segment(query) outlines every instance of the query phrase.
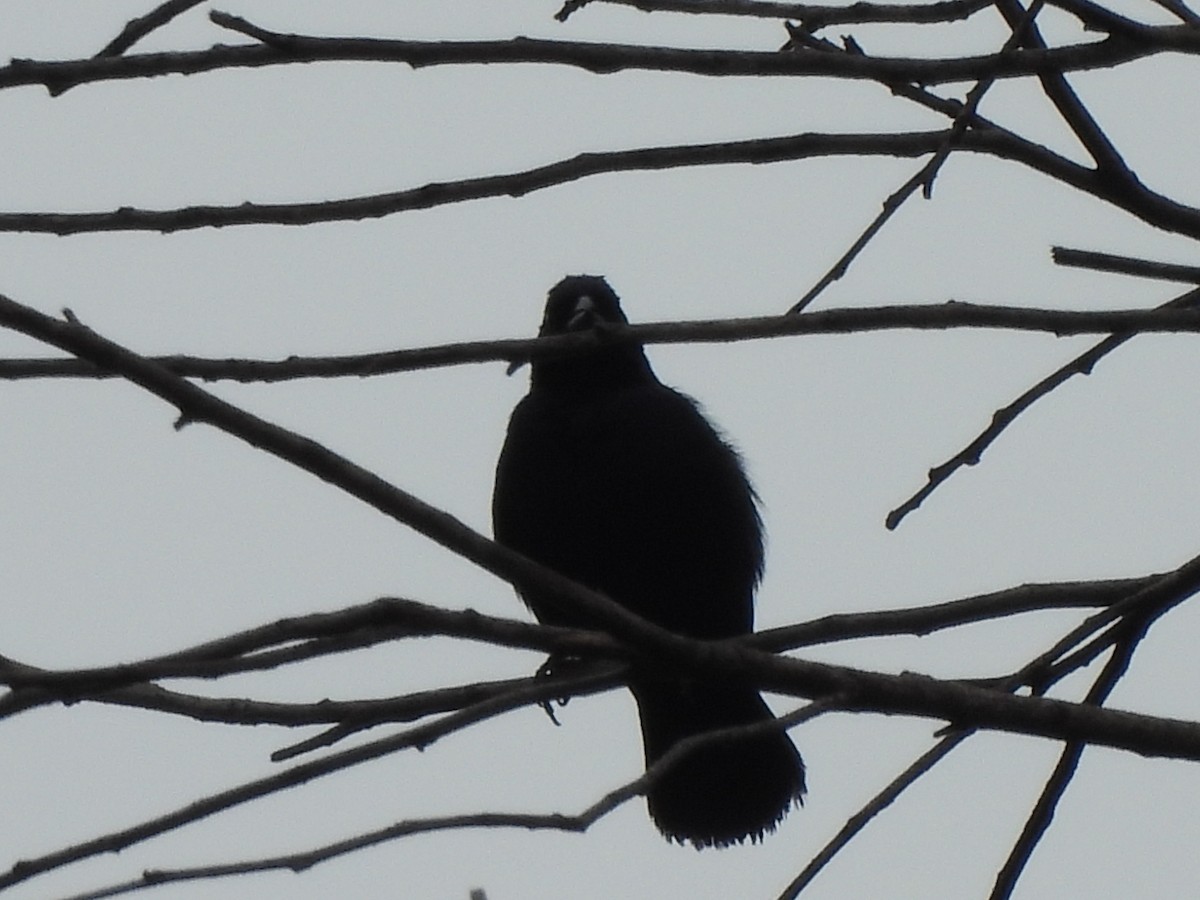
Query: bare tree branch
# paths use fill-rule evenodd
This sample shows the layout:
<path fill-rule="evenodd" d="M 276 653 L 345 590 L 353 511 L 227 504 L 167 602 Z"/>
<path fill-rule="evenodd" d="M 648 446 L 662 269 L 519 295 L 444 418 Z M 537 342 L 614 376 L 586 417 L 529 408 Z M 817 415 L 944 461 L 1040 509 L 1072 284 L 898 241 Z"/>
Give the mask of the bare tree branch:
<path fill-rule="evenodd" d="M 1008 900 L 1038 843 L 1049 827 L 1058 804 L 1074 776 L 1086 745 L 1078 742 L 1068 742 L 1045 786 L 1018 839 L 996 878 L 990 900 Z M 1145 634 L 1152 617 L 1138 616 L 1135 621 L 1126 620 L 1123 638 L 1117 643 L 1111 656 L 1089 691 L 1084 703 L 1101 706 L 1127 670 L 1137 646 Z"/>
<path fill-rule="evenodd" d="M 200 4 L 203 0 L 168 0 L 144 15 L 129 21 L 123 30 L 113 40 L 97 53 L 98 57 L 115 57 L 121 55 L 139 41 L 155 30 L 165 25 L 183 13 Z"/>
<path fill-rule="evenodd" d="M 992 4 L 987 0 L 947 0 L 925 4 L 896 4 L 857 2 L 847 6 L 833 6 L 764 0 L 584 0 L 584 3 L 567 2 L 555 18 L 563 22 L 580 7 L 591 2 L 634 7 L 645 12 L 666 12 L 711 15 L 746 16 L 762 18 L 798 20 L 812 31 L 831 25 L 878 23 L 928 24 L 963 20 Z"/>
<path fill-rule="evenodd" d="M 1105 179 L 1136 185 L 1137 180 L 1116 149 L 1066 80 L 1063 72 L 1040 72 L 1039 79 L 1046 95 L 1055 106 L 1064 120 L 1095 162 L 1099 173 Z M 1043 51 L 1047 46 L 1038 29 L 1018 0 L 997 0 L 997 7 L 1024 48 Z"/>
<path fill-rule="evenodd" d="M 932 748 L 916 760 L 861 809 L 853 815 L 837 833 L 778 896 L 778 900 L 794 900 L 816 877 L 840 851 L 878 815 L 888 807 L 913 783 L 930 770 L 974 731 L 958 730 L 944 737 Z"/>
<path fill-rule="evenodd" d="M 635 7 L 646 12 L 666 12 L 798 20 L 806 29 L 814 32 L 832 25 L 883 23 L 894 24 L 931 24 L 961 21 L 994 4 L 983 0 L 946 0 L 930 3 L 898 4 L 855 2 L 845 6 L 832 6 L 787 2 L 775 3 L 768 0 L 585 0 L 578 2 L 568 1 L 556 16 L 562 22 L 579 8 L 592 2 Z M 1074 15 L 1087 27 L 1116 34 L 1136 35 L 1146 25 L 1115 13 L 1089 0 L 1047 0 L 1049 4 Z"/>
<path fill-rule="evenodd" d="M 812 621 L 761 631 L 743 640 L 747 645 L 774 652 L 850 640 L 898 635 L 925 635 L 949 628 L 1031 612 L 1054 609 L 1107 607 L 1121 601 L 1158 582 L 1164 575 L 1157 574 L 1134 578 L 1089 582 L 1069 582 L 1024 585 L 991 593 L 925 606 L 857 613 L 832 614 Z"/>
<path fill-rule="evenodd" d="M 365 646 L 402 637 L 422 637 L 436 634 L 482 641 L 498 646 L 509 646 L 571 655 L 620 656 L 623 648 L 602 634 L 483 615 L 472 610 L 454 611 L 400 598 L 384 598 L 334 613 L 320 613 L 280 620 L 183 650 L 144 660 L 107 667 L 67 671 L 49 671 L 13 665 L 12 661 L 0 656 L 0 682 L 17 689 L 62 690 L 64 700 L 147 681 L 169 678 L 211 678 L 268 667 L 258 663 L 271 652 L 305 646 L 304 641 L 318 642 L 318 649 L 310 655 L 323 655 L 343 637 L 358 639 L 349 646 Z"/>
<path fill-rule="evenodd" d="M 554 699 L 557 684 L 547 679 L 547 683 L 516 690 L 447 715 L 431 723 L 416 726 L 394 735 L 345 750 L 320 759 L 296 765 L 277 774 L 245 783 L 205 797 L 154 819 L 34 858 L 19 861 L 6 873 L 0 873 L 0 890 L 69 864 L 106 853 L 113 853 L 214 814 L 308 781 L 406 749 L 427 747 L 445 735 L 519 707 Z M 603 681 L 606 675 L 585 676 Z"/>
<path fill-rule="evenodd" d="M 271 41 L 254 45 L 216 46 L 206 50 L 143 54 L 64 61 L 16 59 L 0 69 L 0 89 L 38 84 L 54 90 L 79 84 L 176 74 L 190 75 L 222 69 L 288 65 L 326 61 L 394 62 L 412 66 L 539 63 L 571 66 L 602 75 L 627 70 L 673 71 L 705 76 L 813 76 L 936 84 L 992 78 L 1008 78 L 1105 68 L 1170 52 L 1192 54 L 1200 52 L 1200 34 L 1188 25 L 1137 27 L 1135 39 L 1127 35 L 1043 50 L 1024 50 L 1007 58 L 991 55 L 937 59 L 856 57 L 818 54 L 692 49 L 597 43 L 579 43 L 523 38 L 504 40 L 430 42 L 365 38 L 327 38 L 269 32 L 233 16 L 213 11 L 212 21 Z"/>
<path fill-rule="evenodd" d="M 1124 256 L 1055 246 L 1052 250 L 1052 258 L 1056 264 L 1160 280 L 1182 282 L 1200 285 L 1200 266 L 1182 265 L 1151 261 Z"/>
<path fill-rule="evenodd" d="M 151 684 L 139 684 L 84 698 L 84 700 L 178 715 L 200 721 L 234 725 L 274 725 L 290 727 L 368 722 L 374 724 L 403 723 L 458 710 L 521 688 L 547 684 L 546 677 L 532 677 L 474 682 L 379 699 L 337 700 L 324 699 L 308 703 L 290 703 L 239 698 L 218 698 L 180 693 Z M 559 690 L 561 696 L 574 696 L 569 679 L 563 678 Z"/>
<path fill-rule="evenodd" d="M 245 382 L 274 382 L 313 377 L 369 377 L 444 366 L 493 362 L 522 363 L 528 360 L 583 351 L 598 340 L 647 344 L 727 343 L 790 336 L 863 333 L 884 330 L 937 330 L 979 328 L 1048 333 L 1060 336 L 1114 332 L 1145 333 L 1188 333 L 1200 331 L 1200 314 L 1183 304 L 1167 305 L 1151 310 L 1078 311 L 1047 308 L 996 306 L 952 300 L 945 303 L 832 309 L 799 314 L 641 324 L 607 328 L 602 338 L 589 334 L 457 343 L 420 348 L 344 356 L 290 357 L 286 360 L 216 359 L 177 355 L 145 357 L 146 362 L 176 376 Z M 114 378 L 124 376 L 84 359 L 0 359 L 0 380 L 54 377 Z"/>
<path fill-rule="evenodd" d="M 363 645 L 414 635 L 441 635 L 564 654 L 621 656 L 621 647 L 603 635 L 448 610 L 395 598 L 384 598 L 353 608 L 281 620 L 185 650 L 122 665 L 84 670 L 46 670 L 0 656 L 0 681 L 15 688 L 0 700 L 0 718 L 48 704 L 83 700 L 148 709 L 226 724 L 273 724 L 290 726 L 400 721 L 450 711 L 529 683 L 527 679 L 474 684 L 420 692 L 396 698 L 303 704 L 271 703 L 246 699 L 200 697 L 171 691 L 145 682 L 166 677 L 222 677 L 242 670 L 235 664 L 244 656 L 300 641 L 306 653 L 295 660 L 314 658 L 331 650 L 318 640 L 356 632 L 363 636 Z M 874 637 L 929 634 L 939 630 L 1036 611 L 1109 606 L 1158 581 L 1162 574 L 1125 579 L 1024 585 L 987 594 L 931 605 L 873 612 L 829 615 L 813 621 L 762 631 L 737 642 L 767 652 Z"/>
<path fill-rule="evenodd" d="M 890 531 L 898 527 L 906 516 L 920 507 L 927 498 L 961 468 L 977 465 L 982 455 L 1019 416 L 1036 402 L 1075 375 L 1089 375 L 1099 361 L 1135 336 L 1138 332 L 1122 331 L 1101 341 L 1039 381 L 1006 406 L 995 411 L 988 426 L 965 447 L 951 458 L 929 470 L 926 483 L 914 494 L 886 515 L 885 525 Z M 1200 300 L 1200 289 L 1196 289 L 1173 299 L 1156 309 L 1193 309 Z"/>
<path fill-rule="evenodd" d="M 713 744 L 740 740 L 771 730 L 795 727 L 837 707 L 832 700 L 815 702 L 769 722 L 727 728 L 689 737 L 676 745 L 641 776 L 611 791 L 578 815 L 545 814 L 478 813 L 402 821 L 391 826 L 304 852 L 225 864 L 172 870 L 156 869 L 145 872 L 142 877 L 93 892 L 73 896 L 66 900 L 89 900 L 120 895 L 165 883 L 214 878 L 275 869 L 287 869 L 298 872 L 342 855 L 414 834 L 451 829 L 513 827 L 534 830 L 553 830 L 582 832 L 627 801 L 644 793 L 682 760 L 699 749 Z"/>
<path fill-rule="evenodd" d="M 244 203 L 233 206 L 197 206 L 160 210 L 125 207 L 109 212 L 73 213 L 0 213 L 0 231 L 67 234 L 100 231 L 145 230 L 166 233 L 194 228 L 254 224 L 306 225 L 318 222 L 363 219 L 496 196 L 518 196 L 593 175 L 626 171 L 647 171 L 688 166 L 778 162 L 840 155 L 914 157 L 936 152 L 947 142 L 947 130 L 898 134 L 807 134 L 750 140 L 589 153 L 524 171 L 449 182 L 434 182 L 415 189 L 361 197 L 296 204 L 268 204 Z M 1134 181 L 1102 178 L 1096 172 L 998 128 L 974 129 L 951 139 L 951 149 L 982 153 L 1017 162 L 1124 210 L 1160 228 L 1200 238 L 1200 211 L 1157 193 Z"/>

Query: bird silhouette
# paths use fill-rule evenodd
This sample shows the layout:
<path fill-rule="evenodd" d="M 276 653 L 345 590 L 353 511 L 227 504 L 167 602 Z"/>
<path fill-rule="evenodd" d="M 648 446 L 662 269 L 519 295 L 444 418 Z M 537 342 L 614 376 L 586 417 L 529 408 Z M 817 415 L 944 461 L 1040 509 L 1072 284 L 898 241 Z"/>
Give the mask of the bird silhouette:
<path fill-rule="evenodd" d="M 643 618 L 679 634 L 700 639 L 723 639 L 752 632 L 754 595 L 763 567 L 763 534 L 755 496 L 736 451 L 719 435 L 690 398 L 659 382 L 639 344 L 601 340 L 582 352 L 533 360 L 529 393 L 514 408 L 496 472 L 492 520 L 497 541 L 604 595 Z M 712 742 L 683 757 L 646 794 L 651 818 L 666 837 L 701 848 L 762 839 L 804 795 L 803 760 L 783 730 L 769 730 L 742 740 Z M 646 765 L 650 766 L 684 738 L 724 728 L 774 719 L 755 687 L 726 676 L 684 677 L 643 665 L 631 671 L 630 687 L 639 711 Z M 565 278 L 550 291 L 539 335 L 557 335 L 627 322 L 616 294 L 602 277 L 582 275 Z M 542 623 L 577 627 L 597 626 L 534 589 L 521 596 Z"/>

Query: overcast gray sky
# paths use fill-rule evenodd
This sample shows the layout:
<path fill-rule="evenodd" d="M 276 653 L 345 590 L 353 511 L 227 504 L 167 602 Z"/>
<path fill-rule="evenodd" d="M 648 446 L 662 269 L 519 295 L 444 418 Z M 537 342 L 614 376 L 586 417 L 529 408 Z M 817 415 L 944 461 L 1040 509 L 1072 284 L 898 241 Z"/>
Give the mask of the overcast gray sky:
<path fill-rule="evenodd" d="M 1041 403 L 892 534 L 882 519 L 1013 397 L 1092 341 L 962 330 L 650 348 L 659 376 L 695 396 L 741 449 L 764 502 L 770 553 L 757 611 L 761 628 L 823 615 L 936 602 L 1027 582 L 1135 575 L 1172 568 L 1196 553 L 1200 526 L 1195 337 L 1144 336 Z M 594 177 L 540 192 L 358 222 L 70 236 L 0 234 L 0 293 L 52 314 L 67 306 L 97 331 L 142 352 L 261 357 L 359 352 L 534 333 L 546 290 L 565 273 L 607 274 L 635 322 L 781 313 L 833 263 L 919 161 L 843 159 Z M 523 168 L 594 150 L 820 131 L 928 130 L 944 123 L 873 84 L 791 79 L 714 79 L 639 71 L 605 76 L 549 66 L 440 67 L 341 62 L 83 85 L 55 99 L 36 87 L 0 91 L 0 211 L 80 211 L 350 197 Z M 45 667 L 100 665 L 161 653 L 256 624 L 390 595 L 526 618 L 509 587 L 327 485 L 203 425 L 173 431 L 174 409 L 127 383 L 56 380 L 0 384 L 0 466 L 6 474 L 0 545 L 5 621 L 0 653 Z M 161 889 L 157 897 L 461 897 L 481 886 L 491 899 L 773 897 L 861 804 L 932 743 L 936 722 L 837 714 L 792 732 L 809 766 L 809 801 L 762 845 L 701 854 L 665 843 L 634 800 L 585 833 L 448 832 L 391 843 L 297 874 L 277 873 Z M 484 811 L 576 812 L 640 771 L 641 751 L 631 699 L 616 693 L 570 702 L 556 729 L 539 710 L 523 710 L 434 744 L 336 775 L 13 889 L 12 898 L 57 897 L 164 868 L 299 850 L 412 817 Z M 1143 307 L 1167 301 L 1179 287 L 1053 267 L 1054 243 L 1195 264 L 1195 246 L 1011 164 L 955 154 L 941 172 L 932 202 L 911 201 L 817 308 L 955 300 L 1077 308 Z M 1 865 L 158 815 L 205 794 L 276 770 L 266 757 L 297 734 L 212 725 L 81 703 L 7 719 L 0 742 Z M 492 471 L 509 412 L 527 385 L 495 363 L 376 378 L 211 387 L 219 395 L 316 439 L 488 534 Z M 1050 742 L 993 733 L 972 738 L 871 826 L 810 888 L 811 897 L 963 898 L 985 896 L 1060 749 Z M 1018 898 L 1182 896 L 1200 880 L 1200 768 L 1091 749 L 1017 892 Z M 595 4 L 559 26 L 554 2 L 239 2 L 218 7 L 282 32 L 429 38 L 536 36 L 771 49 L 784 40 L 778 22 L 657 15 Z M 1195 62 L 1181 56 L 1071 79 L 1145 182 L 1185 203 L 1200 204 Z M 295 701 L 374 696 L 532 672 L 537 656 L 429 639 L 184 690 Z M 1046 614 L 931 638 L 865 642 L 801 654 L 883 671 L 970 677 L 1005 673 L 1053 643 L 1076 617 Z M 0 2 L 0 59 L 88 57 L 151 3 Z M 1111 701 L 1121 708 L 1196 719 L 1195 604 L 1159 623 Z M 1032 85 L 998 84 L 982 112 L 1078 158 L 1070 138 Z M 206 3 L 139 45 L 140 52 L 242 40 L 208 23 Z M 984 52 L 1004 42 L 998 16 L 942 30 L 941 52 Z M 847 27 L 872 53 L 917 53 L 937 44 L 912 30 Z M 0 355 L 44 354 L 34 341 L 0 332 Z M 1048 9 L 1047 35 L 1070 37 L 1069 20 Z M 1150 0 L 1129 0 L 1126 12 L 1163 22 Z M 1077 698 L 1087 685 L 1073 678 L 1056 695 Z"/>

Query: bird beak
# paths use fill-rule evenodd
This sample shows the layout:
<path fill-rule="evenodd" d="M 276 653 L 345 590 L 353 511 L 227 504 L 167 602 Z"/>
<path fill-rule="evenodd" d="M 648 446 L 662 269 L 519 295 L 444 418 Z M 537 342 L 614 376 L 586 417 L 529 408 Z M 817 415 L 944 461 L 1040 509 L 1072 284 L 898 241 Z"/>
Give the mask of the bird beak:
<path fill-rule="evenodd" d="M 585 330 L 594 326 L 598 320 L 596 313 L 596 305 L 591 296 L 585 294 L 577 298 L 575 305 L 561 333 L 567 333 Z M 505 373 L 510 377 L 530 361 L 526 359 L 510 361 Z M 541 333 L 545 333 L 545 323 Z"/>
<path fill-rule="evenodd" d="M 595 321 L 595 303 L 589 295 L 582 295 L 577 299 L 575 307 L 566 325 L 566 331 L 578 331 L 592 326 Z"/>

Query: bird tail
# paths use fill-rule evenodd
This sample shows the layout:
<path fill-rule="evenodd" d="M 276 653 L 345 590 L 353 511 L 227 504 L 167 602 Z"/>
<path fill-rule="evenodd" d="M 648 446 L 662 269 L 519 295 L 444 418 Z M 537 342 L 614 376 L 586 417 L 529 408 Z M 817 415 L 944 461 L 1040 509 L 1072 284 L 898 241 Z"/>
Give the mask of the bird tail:
<path fill-rule="evenodd" d="M 647 792 L 648 811 L 660 831 L 669 838 L 701 848 L 758 840 L 776 827 L 794 803 L 801 804 L 805 789 L 804 764 L 786 732 L 778 729 L 742 739 L 721 740 L 693 750 L 671 767 Z M 724 728 L 770 721 L 775 718 L 757 691 L 745 685 L 715 685 L 710 682 L 668 682 L 641 678 L 630 685 L 638 706 L 647 768 L 685 738 Z"/>

